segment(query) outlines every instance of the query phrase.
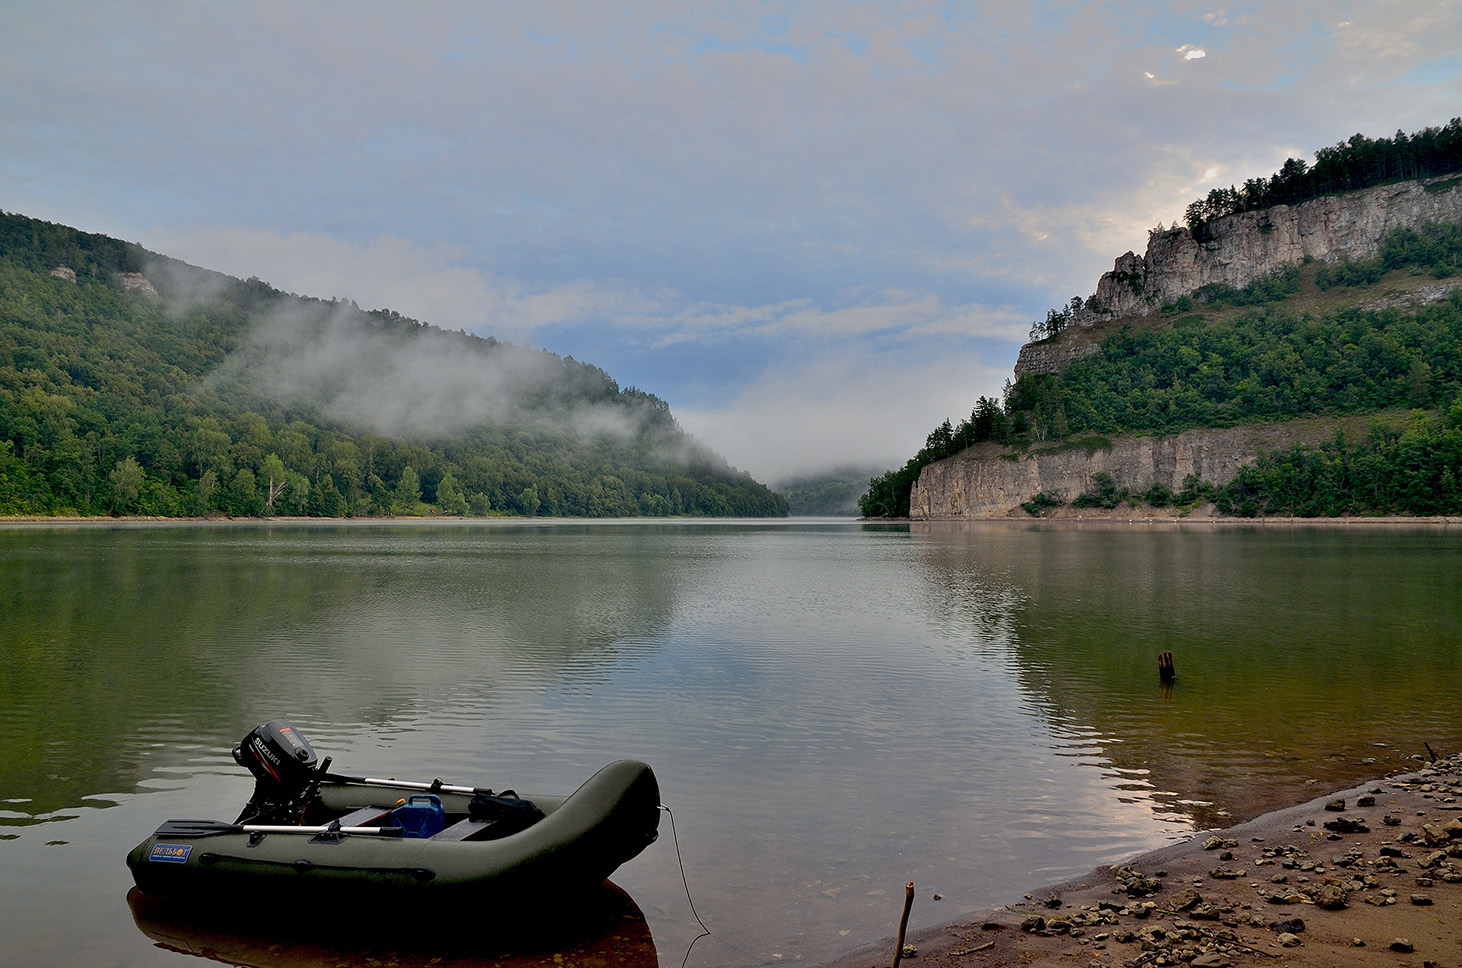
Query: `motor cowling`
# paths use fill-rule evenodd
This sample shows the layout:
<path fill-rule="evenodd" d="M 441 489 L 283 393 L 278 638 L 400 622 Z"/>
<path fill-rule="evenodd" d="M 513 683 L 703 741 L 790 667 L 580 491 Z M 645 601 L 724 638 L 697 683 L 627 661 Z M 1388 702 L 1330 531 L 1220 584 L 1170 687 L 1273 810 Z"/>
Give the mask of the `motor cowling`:
<path fill-rule="evenodd" d="M 235 761 L 249 770 L 256 780 L 254 792 L 240 819 L 261 822 L 298 822 L 314 783 L 318 782 L 319 765 L 315 751 L 307 740 L 286 720 L 275 719 L 258 726 L 248 734 L 232 752 Z"/>

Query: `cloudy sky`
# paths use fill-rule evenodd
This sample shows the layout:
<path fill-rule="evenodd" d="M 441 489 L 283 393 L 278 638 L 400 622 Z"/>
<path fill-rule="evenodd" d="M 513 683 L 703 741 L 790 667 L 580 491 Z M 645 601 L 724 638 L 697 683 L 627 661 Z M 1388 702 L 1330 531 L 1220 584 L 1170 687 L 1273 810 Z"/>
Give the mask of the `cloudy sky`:
<path fill-rule="evenodd" d="M 1213 186 L 1240 183 L 1358 132 L 1377 137 L 1443 123 L 1462 112 L 1462 7 L 1453 0 L 1273 0 L 1217 6 L 1196 2 L 627 2 L 149 2 L 0 1 L 0 208 L 133 240 L 162 253 L 306 295 L 334 296 L 589 361 L 668 400 L 684 427 L 762 481 L 841 463 L 901 463 L 940 419 L 967 414 L 979 395 L 998 395 L 1031 322 L 1075 294 L 1088 295 L 1112 261 Z"/>

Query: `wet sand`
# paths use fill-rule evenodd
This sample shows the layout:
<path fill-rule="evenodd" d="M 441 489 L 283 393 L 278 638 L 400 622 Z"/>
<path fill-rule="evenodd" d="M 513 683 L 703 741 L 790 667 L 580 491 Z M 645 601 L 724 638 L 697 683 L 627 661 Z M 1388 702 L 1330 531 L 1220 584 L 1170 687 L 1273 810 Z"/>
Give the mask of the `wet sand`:
<path fill-rule="evenodd" d="M 1016 898 L 1009 905 L 908 937 L 902 963 L 909 968 L 1009 968 L 1193 966 L 1200 968 L 1253 965 L 1455 968 L 1462 965 L 1462 756 L 1432 762 L 1416 772 L 1368 782 L 1222 830 L 1200 832 L 1185 841 Z M 894 935 L 835 961 L 830 968 L 888 968 L 894 960 Z"/>

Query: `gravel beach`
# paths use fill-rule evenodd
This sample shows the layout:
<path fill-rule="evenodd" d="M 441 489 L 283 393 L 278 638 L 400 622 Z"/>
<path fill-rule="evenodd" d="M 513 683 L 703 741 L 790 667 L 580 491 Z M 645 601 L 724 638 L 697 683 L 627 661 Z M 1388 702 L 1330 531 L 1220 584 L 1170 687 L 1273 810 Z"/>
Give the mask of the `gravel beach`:
<path fill-rule="evenodd" d="M 1462 754 L 1430 763 L 1416 772 L 1368 782 L 1222 830 L 1199 832 L 1187 840 L 1013 900 L 1012 904 L 907 938 L 902 961 L 907 968 L 1013 968 L 1017 966 L 1078 966 L 1082 968 L 1219 968 L 1250 965 L 1458 968 L 1462 965 Z M 831 968 L 888 968 L 894 960 L 893 935 L 834 962 Z"/>

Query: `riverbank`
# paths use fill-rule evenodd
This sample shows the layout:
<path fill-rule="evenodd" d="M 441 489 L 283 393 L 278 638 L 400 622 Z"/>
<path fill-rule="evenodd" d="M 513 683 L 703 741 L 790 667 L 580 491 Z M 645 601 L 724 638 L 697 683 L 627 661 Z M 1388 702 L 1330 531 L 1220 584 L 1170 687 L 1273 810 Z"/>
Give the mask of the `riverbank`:
<path fill-rule="evenodd" d="M 1125 504 L 1114 508 L 1061 506 L 1050 509 L 1040 516 L 1031 515 L 1018 507 L 1006 514 L 986 517 L 925 517 L 895 519 L 923 523 L 967 522 L 1028 524 L 1040 522 L 1060 523 L 1173 524 L 1235 525 L 1248 526 L 1272 524 L 1287 525 L 1343 526 L 1404 525 L 1462 525 L 1462 517 L 1442 515 L 1420 517 L 1396 515 L 1375 516 L 1353 515 L 1310 517 L 1272 515 L 1248 517 L 1220 514 L 1212 503 L 1181 509 Z M 887 519 L 859 519 L 870 523 Z"/>
<path fill-rule="evenodd" d="M 1167 509 L 1127 506 L 1113 509 L 1060 507 L 1040 516 L 1033 516 L 1019 509 L 1000 516 L 978 517 L 856 518 L 860 524 L 1003 524 L 1026 525 L 1045 523 L 1058 524 L 1088 523 L 1103 524 L 1195 524 L 1218 526 L 1295 525 L 1333 527 L 1360 527 L 1382 525 L 1462 526 L 1462 517 L 1445 515 L 1427 516 L 1358 516 L 1350 515 L 1330 517 L 1268 516 L 1245 517 L 1219 514 L 1212 505 L 1204 505 L 1182 513 Z"/>
<path fill-rule="evenodd" d="M 1077 880 L 1032 891 L 1012 903 L 908 938 L 907 968 L 1106 968 L 1154 968 L 1265 965 L 1425 968 L 1462 965 L 1462 757 L 1461 753 L 1410 773 L 1362 784 L 1222 830 L 1201 832 L 1184 841 L 1112 866 L 1100 867 Z M 894 939 L 890 937 L 835 961 L 829 968 L 887 968 L 893 960 Z"/>
<path fill-rule="evenodd" d="M 1141 523 L 1186 523 L 1254 525 L 1277 524 L 1288 525 L 1358 526 L 1396 524 L 1454 525 L 1462 524 L 1462 517 L 1441 515 L 1423 517 L 1394 515 L 1376 516 L 1353 515 L 1310 517 L 1272 515 L 1249 517 L 1219 514 L 1213 504 L 1204 504 L 1195 508 L 1178 511 L 1170 508 L 1162 509 L 1149 506 L 1121 506 L 1111 509 L 1062 506 L 1037 519 L 1018 510 L 1009 517 L 1013 520 L 1025 521 Z M 925 520 L 963 520 L 930 518 Z"/>

